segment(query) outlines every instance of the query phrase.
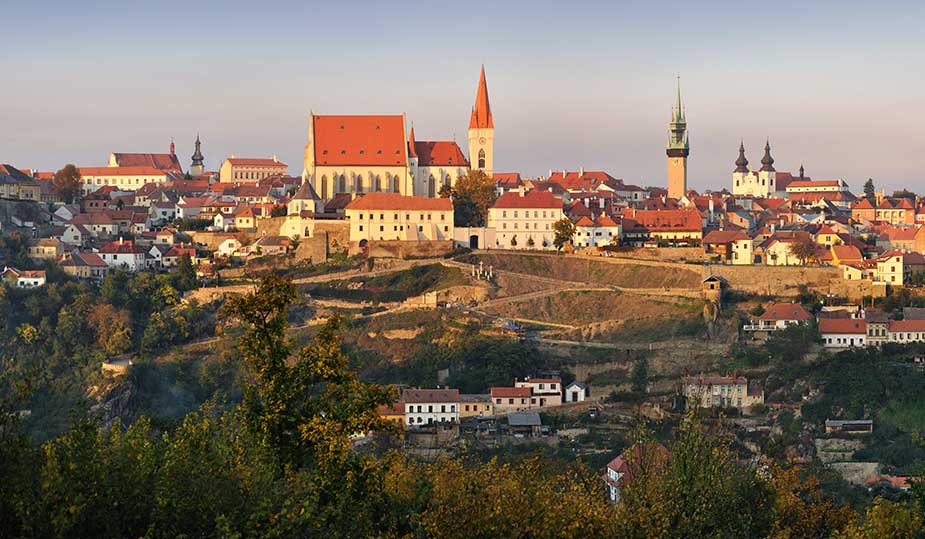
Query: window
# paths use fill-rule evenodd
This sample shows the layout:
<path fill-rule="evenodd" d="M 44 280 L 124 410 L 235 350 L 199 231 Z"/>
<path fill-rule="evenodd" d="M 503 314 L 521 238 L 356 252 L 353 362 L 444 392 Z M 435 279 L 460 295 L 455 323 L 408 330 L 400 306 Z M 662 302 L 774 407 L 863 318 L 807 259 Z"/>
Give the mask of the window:
<path fill-rule="evenodd" d="M 478 168 L 483 169 L 485 168 L 486 159 L 486 155 L 484 149 L 480 149 L 478 155 Z"/>
<path fill-rule="evenodd" d="M 508 403 L 509 405 L 513 405 L 514 403 L 514 399 L 512 398 L 510 398 Z"/>
<path fill-rule="evenodd" d="M 446 411 L 446 405 L 441 405 L 441 413 L 445 413 Z"/>
<path fill-rule="evenodd" d="M 362 233 L 363 229 L 363 225 L 359 225 L 359 231 L 361 231 Z"/>

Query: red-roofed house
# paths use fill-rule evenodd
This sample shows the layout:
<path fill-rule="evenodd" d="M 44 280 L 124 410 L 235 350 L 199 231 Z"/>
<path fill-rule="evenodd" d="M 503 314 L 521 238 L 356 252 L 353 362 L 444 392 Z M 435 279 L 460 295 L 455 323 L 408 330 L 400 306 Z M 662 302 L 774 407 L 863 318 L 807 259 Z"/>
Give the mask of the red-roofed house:
<path fill-rule="evenodd" d="M 749 391 L 747 378 L 743 376 L 732 375 L 730 376 L 693 376 L 685 377 L 683 381 L 684 393 L 689 406 L 694 403 L 701 407 L 732 407 L 740 409 L 744 409 L 756 404 L 764 403 L 763 391 Z"/>
<path fill-rule="evenodd" d="M 553 241 L 555 234 L 553 228 L 554 223 L 564 217 L 562 200 L 549 191 L 534 190 L 526 191 L 522 188 L 516 191 L 510 191 L 500 196 L 488 211 L 488 227 L 495 229 L 496 247 L 502 249 L 525 249 L 548 250 L 554 249 Z"/>
<path fill-rule="evenodd" d="M 610 245 L 614 245 L 619 241 L 620 235 L 620 225 L 611 218 L 605 215 L 602 215 L 594 219 L 587 217 L 582 217 L 575 223 L 576 231 L 575 235 L 573 239 L 575 247 L 602 247 Z"/>
<path fill-rule="evenodd" d="M 913 274 L 925 272 L 925 256 L 920 253 L 913 253 L 898 251 L 888 251 L 882 255 L 877 260 L 877 267 L 874 280 L 887 283 L 892 286 L 903 286 L 908 283 Z"/>
<path fill-rule="evenodd" d="M 619 502 L 621 497 L 621 490 L 630 484 L 643 471 L 655 472 L 666 464 L 670 458 L 669 452 L 662 444 L 654 443 L 640 444 L 636 443 L 606 465 L 606 473 L 603 478 L 607 486 L 609 498 L 612 502 Z"/>
<path fill-rule="evenodd" d="M 383 241 L 388 240 L 415 241 L 443 241 L 452 240 L 454 236 L 454 214 L 452 202 L 449 198 L 431 198 L 415 196 L 404 196 L 398 193 L 385 193 L 375 192 L 359 196 L 346 205 L 345 214 L 350 223 L 350 241 L 352 246 L 363 248 L 371 240 Z"/>
<path fill-rule="evenodd" d="M 153 153 L 111 153 L 109 159 L 108 167 L 146 167 L 182 175 L 182 169 L 171 143 L 171 151 L 165 154 Z"/>
<path fill-rule="evenodd" d="M 45 270 L 21 270 L 11 267 L 4 267 L 3 271 L 0 271 L 0 281 L 6 281 L 12 286 L 20 288 L 33 288 L 43 286 L 46 282 L 46 274 Z"/>
<path fill-rule="evenodd" d="M 84 196 L 106 186 L 111 186 L 121 191 L 135 191 L 149 183 L 158 185 L 163 184 L 173 177 L 171 172 L 148 166 L 112 166 L 108 167 L 82 167 L 78 169 L 81 175 L 82 181 L 81 189 Z"/>
<path fill-rule="evenodd" d="M 710 254 L 718 254 L 722 262 L 738 265 L 752 265 L 754 260 L 754 240 L 741 230 L 714 230 L 707 234 L 702 241 L 705 253 Z"/>
<path fill-rule="evenodd" d="M 145 267 L 145 249 L 135 245 L 133 241 L 125 241 L 120 238 L 119 240 L 105 244 L 99 249 L 99 255 L 106 264 L 111 268 L 122 268 L 134 272 L 143 270 Z"/>
<path fill-rule="evenodd" d="M 694 208 L 671 210 L 638 210 L 630 207 L 624 213 L 622 235 L 625 242 L 639 247 L 651 243 L 659 244 L 664 243 L 678 245 L 699 245 L 703 237 L 703 215 Z"/>
<path fill-rule="evenodd" d="M 458 389 L 424 389 L 410 388 L 403 391 L 401 401 L 404 405 L 405 423 L 408 427 L 413 426 L 436 423 L 455 423 L 459 421 L 459 413 L 460 395 Z"/>
<path fill-rule="evenodd" d="M 756 319 L 751 320 L 749 324 L 742 328 L 746 331 L 774 331 L 783 329 L 790 325 L 805 323 L 813 318 L 811 314 L 807 311 L 799 303 L 779 303 L 769 305 L 764 312 Z"/>
<path fill-rule="evenodd" d="M 877 240 L 877 245 L 887 251 L 891 250 L 925 252 L 925 226 L 921 225 L 899 227 L 891 226 L 885 226 L 881 228 Z"/>
<path fill-rule="evenodd" d="M 441 186 L 453 186 L 458 178 L 466 174 L 470 164 L 455 141 L 415 141 L 414 136 L 414 129 L 412 128 L 409 135 L 409 166 L 414 173 L 415 183 L 414 192 L 432 198 L 438 196 Z M 377 190 L 384 190 L 384 186 L 380 186 Z"/>
<path fill-rule="evenodd" d="M 818 321 L 818 328 L 822 338 L 824 346 L 828 348 L 834 348 L 861 347 L 866 346 L 867 329 L 865 320 L 853 318 L 820 318 Z"/>
<path fill-rule="evenodd" d="M 257 183 L 267 177 L 287 175 L 287 164 L 278 160 L 276 156 L 269 158 L 238 158 L 233 156 L 225 159 L 220 168 L 220 182 L 227 183 Z"/>

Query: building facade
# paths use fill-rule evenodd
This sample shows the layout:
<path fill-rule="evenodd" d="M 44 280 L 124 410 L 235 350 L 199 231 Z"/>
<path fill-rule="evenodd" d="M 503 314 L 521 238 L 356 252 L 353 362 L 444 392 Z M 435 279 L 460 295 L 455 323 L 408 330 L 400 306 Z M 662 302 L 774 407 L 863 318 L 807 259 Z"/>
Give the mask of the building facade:
<path fill-rule="evenodd" d="M 459 412 L 460 396 L 458 389 L 407 389 L 403 392 L 401 400 L 404 404 L 405 423 L 407 427 L 437 423 L 458 423 L 460 416 Z"/>
<path fill-rule="evenodd" d="M 233 156 L 225 159 L 221 166 L 219 173 L 220 183 L 257 183 L 269 177 L 286 175 L 288 166 L 275 156 L 271 158 L 238 158 Z"/>
<path fill-rule="evenodd" d="M 441 241 L 452 240 L 454 236 L 454 215 L 452 201 L 447 198 L 432 198 L 413 196 L 405 196 L 395 193 L 383 193 L 377 192 L 358 196 L 346 206 L 345 213 L 350 225 L 350 244 L 363 248 L 369 240 L 384 241 L 390 240 L 409 241 Z"/>
<path fill-rule="evenodd" d="M 553 242 L 555 235 L 553 224 L 564 217 L 561 199 L 557 198 L 549 191 L 531 190 L 525 192 L 523 187 L 518 190 L 507 192 L 497 199 L 488 212 L 488 227 L 495 229 L 495 248 L 506 249 L 555 250 Z"/>

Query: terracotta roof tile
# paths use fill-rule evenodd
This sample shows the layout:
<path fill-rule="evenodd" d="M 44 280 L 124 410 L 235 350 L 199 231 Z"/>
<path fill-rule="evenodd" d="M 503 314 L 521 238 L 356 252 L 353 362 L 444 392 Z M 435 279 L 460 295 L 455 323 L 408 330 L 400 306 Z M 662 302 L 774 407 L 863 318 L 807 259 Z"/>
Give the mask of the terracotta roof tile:
<path fill-rule="evenodd" d="M 314 147 L 316 165 L 331 166 L 363 165 L 376 166 L 405 166 L 408 161 L 404 130 L 404 117 L 399 115 L 347 115 L 325 116 L 314 115 L 313 120 L 313 128 L 312 139 Z"/>

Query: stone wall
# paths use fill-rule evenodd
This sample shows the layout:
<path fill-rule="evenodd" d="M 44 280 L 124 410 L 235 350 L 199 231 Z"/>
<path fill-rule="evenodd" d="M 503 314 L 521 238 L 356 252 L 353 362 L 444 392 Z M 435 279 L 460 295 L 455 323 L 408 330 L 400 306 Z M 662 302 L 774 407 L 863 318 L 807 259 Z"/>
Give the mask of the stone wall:
<path fill-rule="evenodd" d="M 801 283 L 812 289 L 823 293 L 836 293 L 840 288 L 842 281 L 840 268 L 834 267 L 770 266 L 757 265 L 753 266 L 707 265 L 702 268 L 704 278 L 713 275 L 719 276 L 726 280 L 730 289 L 759 294 L 778 296 L 795 296 Z"/>
<path fill-rule="evenodd" d="M 704 261 L 709 259 L 711 255 L 706 255 L 702 247 L 666 247 L 664 248 L 636 248 L 624 251 L 625 250 L 615 251 L 610 253 L 612 257 L 676 262 L 679 261 Z"/>
<path fill-rule="evenodd" d="M 372 258 L 408 258 L 417 257 L 421 258 L 438 257 L 453 251 L 454 244 L 453 240 L 437 241 L 418 241 L 384 240 L 382 241 L 370 241 L 367 245 L 368 256 Z M 351 252 L 359 248 L 351 245 Z"/>

